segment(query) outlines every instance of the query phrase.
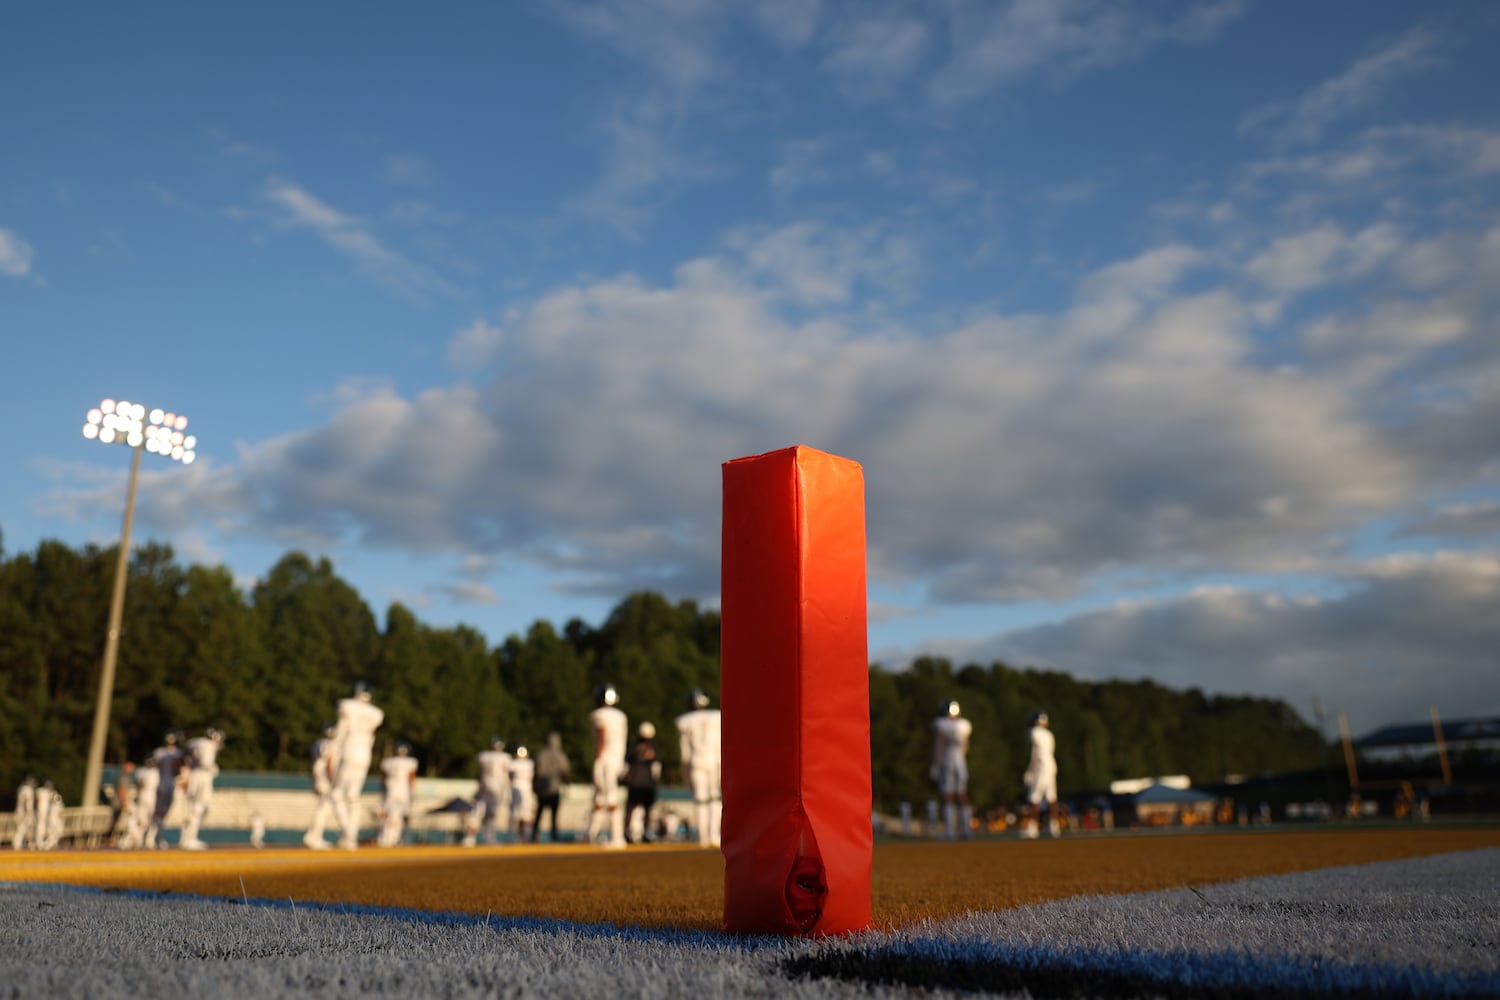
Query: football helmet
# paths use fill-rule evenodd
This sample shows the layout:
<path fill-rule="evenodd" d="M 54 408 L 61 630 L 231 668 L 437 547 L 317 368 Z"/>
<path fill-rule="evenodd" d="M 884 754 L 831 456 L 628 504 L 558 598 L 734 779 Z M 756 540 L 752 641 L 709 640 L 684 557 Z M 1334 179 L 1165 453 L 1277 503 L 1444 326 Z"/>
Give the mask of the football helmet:
<path fill-rule="evenodd" d="M 225 735 L 221 729 L 211 727 L 206 730 L 205 736 L 210 740 L 221 745 L 225 740 Z"/>
<path fill-rule="evenodd" d="M 594 694 L 596 706 L 601 707 L 614 706 L 618 704 L 619 698 L 618 692 L 613 684 L 607 683 L 596 688 Z"/>
<path fill-rule="evenodd" d="M 940 703 L 938 715 L 953 718 L 958 717 L 961 713 L 961 709 L 959 703 L 955 700 L 948 700 Z"/>
<path fill-rule="evenodd" d="M 656 728 L 653 723 L 646 721 L 640 724 L 638 731 L 640 738 L 649 740 L 654 738 L 656 734 Z"/>
<path fill-rule="evenodd" d="M 506 748 L 506 741 L 501 737 L 495 734 L 490 741 L 490 750 L 498 752 L 503 752 Z"/>
<path fill-rule="evenodd" d="M 529 756 L 529 752 L 525 746 L 518 746 L 515 751 L 515 756 L 517 759 L 524 760 Z"/>
<path fill-rule="evenodd" d="M 688 695 L 688 704 L 690 709 L 699 710 L 709 707 L 711 702 L 709 696 L 701 689 L 695 689 Z"/>
<path fill-rule="evenodd" d="M 368 702 L 372 700 L 372 694 L 370 685 L 367 681 L 361 680 L 354 685 L 353 692 L 353 696 L 360 701 Z"/>
<path fill-rule="evenodd" d="M 1043 711 L 1037 711 L 1032 713 L 1029 719 L 1030 724 L 1034 726 L 1039 725 L 1048 725 L 1048 715 Z"/>
<path fill-rule="evenodd" d="M 399 757 L 404 757 L 409 756 L 411 752 L 411 748 L 409 744 L 403 741 L 398 741 L 395 746 L 395 754 Z"/>

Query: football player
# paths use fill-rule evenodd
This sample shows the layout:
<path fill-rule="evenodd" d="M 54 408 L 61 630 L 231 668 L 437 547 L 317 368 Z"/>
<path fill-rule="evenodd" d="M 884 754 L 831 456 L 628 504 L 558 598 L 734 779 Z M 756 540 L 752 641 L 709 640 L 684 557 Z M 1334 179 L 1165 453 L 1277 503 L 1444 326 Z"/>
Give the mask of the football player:
<path fill-rule="evenodd" d="M 511 763 L 509 776 L 511 792 L 510 815 L 513 836 L 516 842 L 529 841 L 536 816 L 537 802 L 533 786 L 536 763 L 530 757 L 526 747 L 521 746 L 516 749 L 514 758 Z"/>
<path fill-rule="evenodd" d="M 469 829 L 464 842 L 466 846 L 473 846 L 477 835 L 481 832 L 486 844 L 495 844 L 496 830 L 500 823 L 501 808 L 509 808 L 511 793 L 510 774 L 512 759 L 502 738 L 495 736 L 491 738 L 489 749 L 476 754 L 479 775 L 478 788 L 473 813 L 469 818 Z"/>
<path fill-rule="evenodd" d="M 332 788 L 335 769 L 334 740 L 337 730 L 333 723 L 325 723 L 322 737 L 313 744 L 310 751 L 311 780 L 317 800 L 313 820 L 303 839 L 304 844 L 311 849 L 319 850 L 328 849 L 329 845 L 324 837 L 326 823 L 333 810 Z"/>
<path fill-rule="evenodd" d="M 968 773 L 966 759 L 972 733 L 972 723 L 961 716 L 961 709 L 958 701 L 951 700 L 940 703 L 938 716 L 933 720 L 933 755 L 930 775 L 936 784 L 943 801 L 943 812 L 947 838 L 952 839 L 960 834 L 966 838 L 970 835 L 971 813 L 967 797 Z"/>
<path fill-rule="evenodd" d="M 418 763 L 411 755 L 410 746 L 404 742 L 397 742 L 393 756 L 385 758 L 381 763 L 383 782 L 382 822 L 377 841 L 379 847 L 394 847 L 402 842 L 411 810 Z"/>
<path fill-rule="evenodd" d="M 19 850 L 36 847 L 36 825 L 37 783 L 33 776 L 27 775 L 23 780 L 18 790 L 14 818 L 15 824 L 12 843 L 14 849 Z"/>
<path fill-rule="evenodd" d="M 679 734 L 682 767 L 693 795 L 698 842 L 701 847 L 719 847 L 721 842 L 720 831 L 722 815 L 721 770 L 721 712 L 711 707 L 709 696 L 701 690 L 694 690 L 688 697 L 688 711 L 675 720 Z"/>
<path fill-rule="evenodd" d="M 624 814 L 620 807 L 621 777 L 624 771 L 628 723 L 625 713 L 617 707 L 620 695 L 613 685 L 605 684 L 595 690 L 595 708 L 589 716 L 595 739 L 595 756 L 593 768 L 594 802 L 588 826 L 587 839 L 591 844 L 608 823 L 610 838 L 605 846 L 611 849 L 625 849 Z"/>
<path fill-rule="evenodd" d="M 384 711 L 373 705 L 371 691 L 367 684 L 360 682 L 355 687 L 352 696 L 339 702 L 333 752 L 335 762 L 332 795 L 333 812 L 342 832 L 337 846 L 346 850 L 357 850 L 360 814 L 360 798 L 371 764 L 375 734 L 384 719 Z"/>
<path fill-rule="evenodd" d="M 137 766 L 134 773 L 135 787 L 135 796 L 131 812 L 126 821 L 125 832 L 118 844 L 121 849 L 154 848 L 156 843 L 147 839 L 151 829 L 151 818 L 154 812 L 159 780 L 159 772 L 150 756 Z"/>
<path fill-rule="evenodd" d="M 54 850 L 59 844 L 64 832 L 64 802 L 62 796 L 56 790 L 53 782 L 49 779 L 44 781 L 36 794 L 36 849 L 46 851 Z"/>
<path fill-rule="evenodd" d="M 180 846 L 189 850 L 202 850 L 207 846 L 198 836 L 213 794 L 213 782 L 220 770 L 215 761 L 224 741 L 224 734 L 218 728 L 209 728 L 204 736 L 189 740 L 183 765 L 186 775 L 184 795 L 187 812 L 182 828 Z"/>
<path fill-rule="evenodd" d="M 1059 837 L 1060 825 L 1056 810 L 1057 793 L 1056 788 L 1057 766 L 1055 758 L 1055 738 L 1049 727 L 1048 714 L 1038 711 L 1030 716 L 1030 758 L 1024 777 L 1027 793 L 1026 817 L 1022 825 L 1021 836 L 1032 840 L 1039 836 L 1039 821 L 1044 802 L 1049 820 L 1049 836 Z"/>
<path fill-rule="evenodd" d="M 152 754 L 151 765 L 156 769 L 158 777 L 152 814 L 145 837 L 146 846 L 165 849 L 168 845 L 161 833 L 163 824 L 174 803 L 179 773 L 182 765 L 183 755 L 179 743 L 182 735 L 175 729 L 165 732 L 163 744 Z"/>

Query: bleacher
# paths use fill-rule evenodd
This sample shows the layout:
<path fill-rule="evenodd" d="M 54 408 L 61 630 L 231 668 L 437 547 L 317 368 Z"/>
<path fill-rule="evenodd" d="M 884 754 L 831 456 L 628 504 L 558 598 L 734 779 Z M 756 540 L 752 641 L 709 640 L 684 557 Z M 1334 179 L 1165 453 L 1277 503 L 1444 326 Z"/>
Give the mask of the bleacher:
<path fill-rule="evenodd" d="M 104 843 L 110 833 L 113 816 L 112 807 L 102 805 L 93 807 L 65 807 L 63 811 L 64 823 L 60 847 L 97 847 Z M 13 843 L 16 823 L 14 813 L 0 813 L 0 849 L 7 848 Z"/>

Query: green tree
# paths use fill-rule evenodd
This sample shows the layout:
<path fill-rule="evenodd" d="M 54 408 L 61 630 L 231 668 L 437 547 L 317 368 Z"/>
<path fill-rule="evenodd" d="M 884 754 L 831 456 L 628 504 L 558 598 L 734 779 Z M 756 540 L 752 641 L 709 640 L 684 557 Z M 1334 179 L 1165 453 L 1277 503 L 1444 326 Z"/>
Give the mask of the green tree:
<path fill-rule="evenodd" d="M 351 587 L 335 575 L 331 563 L 325 557 L 316 562 L 296 551 L 282 558 L 255 588 L 253 602 L 265 653 L 258 680 L 265 692 L 265 710 L 256 739 L 268 764 L 279 769 L 297 769 L 305 764 L 305 749 L 319 736 L 325 722 L 332 719 L 339 699 L 348 695 L 356 681 L 367 679 L 376 658 L 379 638 L 373 614 Z"/>

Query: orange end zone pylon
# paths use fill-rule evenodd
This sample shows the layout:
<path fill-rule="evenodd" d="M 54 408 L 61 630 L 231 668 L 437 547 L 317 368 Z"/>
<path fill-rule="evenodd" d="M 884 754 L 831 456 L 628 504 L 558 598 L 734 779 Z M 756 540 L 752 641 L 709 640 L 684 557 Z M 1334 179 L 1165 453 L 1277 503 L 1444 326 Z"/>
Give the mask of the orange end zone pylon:
<path fill-rule="evenodd" d="M 723 465 L 722 663 L 722 850 L 726 860 L 724 930 L 739 933 L 826 935 L 863 930 L 871 923 L 872 808 L 867 636 L 864 487 L 858 463 L 802 446 L 729 461 Z"/>

